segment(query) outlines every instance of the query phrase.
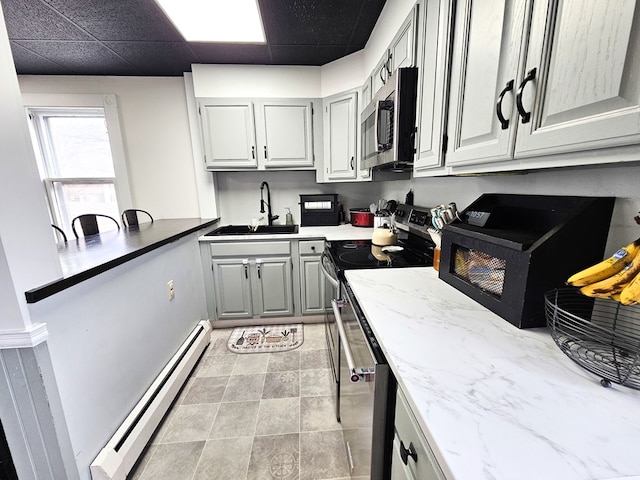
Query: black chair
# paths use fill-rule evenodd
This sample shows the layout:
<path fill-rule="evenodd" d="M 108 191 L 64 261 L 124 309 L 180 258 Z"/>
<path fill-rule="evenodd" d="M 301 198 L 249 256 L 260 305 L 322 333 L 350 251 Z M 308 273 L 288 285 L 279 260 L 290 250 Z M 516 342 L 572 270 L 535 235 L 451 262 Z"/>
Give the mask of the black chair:
<path fill-rule="evenodd" d="M 136 227 L 139 225 L 138 212 L 142 213 L 147 215 L 153 224 L 154 220 L 150 213 L 144 210 L 138 209 L 127 209 L 123 211 L 121 217 L 123 226 L 128 227 Z"/>
<path fill-rule="evenodd" d="M 53 224 L 51 224 L 51 226 L 62 238 L 65 243 L 69 240 L 68 239 L 64 231 L 59 227 Z"/>
<path fill-rule="evenodd" d="M 114 222 L 118 230 L 120 230 L 120 226 L 114 218 L 107 215 L 99 214 L 84 214 L 76 217 L 72 220 L 71 224 L 73 232 L 76 238 L 80 238 L 76 229 L 76 222 L 79 222 L 81 227 L 82 232 L 85 237 L 87 236 L 94 235 L 100 233 L 98 222 L 98 218 L 105 218 L 110 220 Z"/>

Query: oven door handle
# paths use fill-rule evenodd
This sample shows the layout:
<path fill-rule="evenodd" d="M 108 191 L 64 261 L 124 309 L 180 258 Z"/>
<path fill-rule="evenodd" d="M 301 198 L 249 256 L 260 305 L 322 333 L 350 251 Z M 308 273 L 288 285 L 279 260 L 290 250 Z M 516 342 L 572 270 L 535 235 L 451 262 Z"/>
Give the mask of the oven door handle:
<path fill-rule="evenodd" d="M 321 256 L 321 259 L 320 264 L 321 270 L 326 279 L 332 284 L 334 288 L 338 288 L 339 286 L 339 281 L 335 278 L 330 273 L 325 266 L 325 261 L 329 262 L 327 255 L 323 252 Z"/>
<path fill-rule="evenodd" d="M 338 330 L 340 342 L 344 350 L 345 355 L 349 372 L 350 372 L 350 378 L 351 382 L 358 382 L 361 378 L 357 371 L 349 343 L 348 343 L 338 303 L 337 299 L 332 299 L 331 302 L 335 318 L 335 323 Z"/>

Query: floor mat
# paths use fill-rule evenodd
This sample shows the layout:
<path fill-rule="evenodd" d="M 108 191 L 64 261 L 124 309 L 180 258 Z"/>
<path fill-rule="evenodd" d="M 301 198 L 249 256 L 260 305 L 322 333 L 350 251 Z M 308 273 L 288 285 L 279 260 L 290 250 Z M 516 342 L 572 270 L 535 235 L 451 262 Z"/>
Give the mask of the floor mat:
<path fill-rule="evenodd" d="M 303 324 L 289 324 L 287 325 L 275 325 L 248 327 L 239 327 L 234 329 L 229 338 L 227 345 L 228 350 L 237 353 L 272 353 L 291 350 L 299 347 L 303 343 L 304 339 Z"/>

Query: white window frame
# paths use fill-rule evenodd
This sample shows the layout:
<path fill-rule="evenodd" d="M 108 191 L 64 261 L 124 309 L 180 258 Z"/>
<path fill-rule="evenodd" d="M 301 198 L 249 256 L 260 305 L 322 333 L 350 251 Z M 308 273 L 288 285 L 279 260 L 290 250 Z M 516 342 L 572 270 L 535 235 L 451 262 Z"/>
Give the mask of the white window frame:
<path fill-rule="evenodd" d="M 54 186 L 55 182 L 72 183 L 109 183 L 113 180 L 115 188 L 116 199 L 119 213 L 128 208 L 133 208 L 132 196 L 125 157 L 125 152 L 122 133 L 120 126 L 118 109 L 116 96 L 112 94 L 23 94 L 23 105 L 27 110 L 32 109 L 40 112 L 48 110 L 64 109 L 68 108 L 101 109 L 104 114 L 107 127 L 115 178 L 75 178 L 70 179 L 54 177 L 45 181 L 45 188 L 51 208 L 56 208 Z M 62 220 L 62 213 L 52 211 L 56 221 Z M 36 148 L 36 156 L 40 156 L 41 152 Z M 34 128 L 31 122 L 29 127 Z"/>

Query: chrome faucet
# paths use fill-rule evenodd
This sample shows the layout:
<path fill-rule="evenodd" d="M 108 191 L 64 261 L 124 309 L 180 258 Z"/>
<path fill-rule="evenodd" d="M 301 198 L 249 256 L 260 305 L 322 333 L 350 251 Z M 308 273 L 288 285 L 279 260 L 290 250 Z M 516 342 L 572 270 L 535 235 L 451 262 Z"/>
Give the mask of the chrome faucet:
<path fill-rule="evenodd" d="M 268 211 L 268 216 L 267 214 L 268 221 L 268 225 L 273 225 L 273 220 L 279 219 L 279 215 L 272 215 L 270 192 L 269 186 L 267 182 L 263 181 L 260 186 L 261 199 L 260 202 L 260 213 L 265 213 L 264 205 L 266 204 Z M 263 198 L 263 190 L 266 185 L 267 192 L 267 202 Z"/>

